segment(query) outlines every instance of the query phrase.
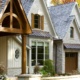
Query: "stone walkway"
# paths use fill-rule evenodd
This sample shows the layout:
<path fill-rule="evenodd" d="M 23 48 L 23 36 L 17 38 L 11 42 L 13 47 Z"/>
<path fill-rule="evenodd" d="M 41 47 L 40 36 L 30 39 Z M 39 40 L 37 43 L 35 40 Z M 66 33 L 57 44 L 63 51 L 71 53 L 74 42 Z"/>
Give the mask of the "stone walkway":
<path fill-rule="evenodd" d="M 54 77 L 49 77 L 43 78 L 40 80 L 80 80 L 80 75 L 74 75 L 70 76 L 66 76 Z"/>

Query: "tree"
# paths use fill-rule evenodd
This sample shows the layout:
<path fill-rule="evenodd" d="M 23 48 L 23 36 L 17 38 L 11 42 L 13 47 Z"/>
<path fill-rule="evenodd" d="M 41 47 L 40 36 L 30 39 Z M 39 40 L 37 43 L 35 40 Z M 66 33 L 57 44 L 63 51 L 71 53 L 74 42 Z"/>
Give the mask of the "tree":
<path fill-rule="evenodd" d="M 75 2 L 77 0 L 51 0 L 51 3 L 55 4 L 53 5 L 63 4 L 71 2 Z"/>

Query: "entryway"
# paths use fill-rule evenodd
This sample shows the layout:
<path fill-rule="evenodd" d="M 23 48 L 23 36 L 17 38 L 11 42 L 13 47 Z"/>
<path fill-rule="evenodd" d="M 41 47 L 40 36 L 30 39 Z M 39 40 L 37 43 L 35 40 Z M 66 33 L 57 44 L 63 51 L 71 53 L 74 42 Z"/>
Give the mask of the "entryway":
<path fill-rule="evenodd" d="M 78 53 L 76 52 L 74 53 L 70 52 L 66 52 L 65 55 L 65 72 L 67 73 L 71 73 L 75 70 L 77 70 L 78 58 Z"/>

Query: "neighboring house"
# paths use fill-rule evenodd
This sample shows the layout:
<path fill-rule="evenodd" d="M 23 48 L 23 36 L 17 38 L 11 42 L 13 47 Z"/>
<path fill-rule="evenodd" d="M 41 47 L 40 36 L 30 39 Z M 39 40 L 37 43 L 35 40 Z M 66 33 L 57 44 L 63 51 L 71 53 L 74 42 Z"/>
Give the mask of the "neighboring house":
<path fill-rule="evenodd" d="M 49 12 L 49 13 L 51 17 L 52 22 L 54 25 L 55 30 L 58 36 L 58 39 L 54 39 L 54 54 L 55 68 L 57 73 L 70 73 L 76 71 L 74 70 L 79 71 L 80 71 L 80 60 L 79 62 L 80 58 L 80 31 L 79 33 L 80 29 L 79 31 L 80 27 L 80 14 L 77 3 L 76 2 L 72 2 L 72 3 L 65 4 L 56 6 L 52 6 L 48 8 Z"/>
<path fill-rule="evenodd" d="M 26 11 L 26 13 L 28 17 L 28 19 L 32 28 L 32 32 L 34 32 L 28 36 L 28 40 L 30 49 L 29 48 L 27 55 L 28 53 L 28 59 L 29 73 L 34 73 L 34 67 L 35 65 L 39 65 L 41 68 L 43 65 L 43 61 L 47 59 L 50 59 L 54 61 L 55 69 L 56 72 L 59 73 L 66 73 L 71 72 L 75 70 L 76 70 L 80 71 L 79 65 L 80 65 L 79 61 L 80 51 L 80 39 L 79 35 L 80 35 L 79 31 L 80 19 L 79 11 L 77 3 L 75 2 L 70 3 L 56 6 L 47 7 L 45 1 L 46 0 L 29 0 L 27 5 L 26 3 L 24 3 L 23 7 Z M 73 65 L 73 61 L 74 59 L 74 63 Z M 28 5 L 31 4 L 33 5 Z"/>
<path fill-rule="evenodd" d="M 4 0 L 0 1 L 0 46 L 1 44 L 0 49 L 0 64 L 4 65 L 5 67 L 5 69 L 7 74 L 12 76 L 25 73 L 24 71 L 24 67 L 27 67 L 25 66 L 24 65 L 26 61 L 25 59 L 24 64 L 22 63 L 24 62 L 20 62 L 27 56 L 22 55 L 25 54 L 26 51 L 26 47 L 24 43 L 25 43 L 25 39 L 23 39 L 27 37 L 25 36 L 24 38 L 24 34 L 26 35 L 31 33 L 32 32 L 31 29 L 30 25 L 28 21 L 27 16 L 25 13 L 25 9 L 24 11 L 22 5 L 23 5 L 21 1 L 20 3 L 20 0 Z M 22 35 L 22 40 L 17 37 L 17 35 Z M 23 40 L 23 44 L 22 42 Z M 23 65 L 23 69 L 22 68 Z"/>
<path fill-rule="evenodd" d="M 31 49 L 28 54 L 29 54 L 29 73 L 34 73 L 34 67 L 35 65 L 39 65 L 41 68 L 43 65 L 43 61 L 47 59 L 49 59 L 53 60 L 53 37 L 57 35 L 56 34 L 54 30 L 53 23 L 52 25 L 51 21 L 48 11 L 47 7 L 44 0 L 33 0 L 33 4 L 32 5 L 27 15 L 27 16 L 32 28 L 32 34 L 29 35 L 29 45 L 31 48 Z M 32 1 L 32 0 L 29 0 L 30 4 Z M 26 3 L 25 4 L 26 6 Z"/>

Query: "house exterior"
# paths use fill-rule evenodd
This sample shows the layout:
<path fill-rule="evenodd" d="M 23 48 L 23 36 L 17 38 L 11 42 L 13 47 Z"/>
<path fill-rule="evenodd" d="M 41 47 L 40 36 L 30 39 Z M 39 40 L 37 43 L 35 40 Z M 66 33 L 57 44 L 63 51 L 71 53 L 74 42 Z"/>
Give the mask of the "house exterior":
<path fill-rule="evenodd" d="M 80 71 L 80 61 L 79 63 L 80 56 L 79 58 L 80 54 L 80 32 L 79 30 L 80 26 L 79 28 L 80 24 L 80 15 L 78 6 L 76 2 L 72 2 L 72 3 L 65 4 L 51 7 L 48 8 L 51 18 L 52 21 L 54 25 L 56 32 L 58 36 L 58 39 L 54 39 L 54 54 L 55 68 L 57 73 L 70 73 L 76 71 Z"/>
<path fill-rule="evenodd" d="M 43 61 L 47 59 L 50 59 L 54 61 L 54 64 L 56 73 L 70 73 L 76 70 L 80 71 L 79 66 L 80 65 L 79 60 L 79 56 L 80 50 L 79 52 L 80 46 L 79 40 L 80 42 L 79 33 L 79 24 L 80 26 L 79 20 L 80 22 L 79 15 L 79 10 L 77 4 L 74 2 L 66 4 L 55 6 L 47 7 L 45 1 L 46 0 L 30 0 L 26 2 L 25 0 L 23 2 L 22 0 L 23 7 L 27 16 L 32 29 L 32 35 L 31 33 L 28 37 L 27 35 L 27 44 L 29 48 L 28 50 L 27 48 L 27 58 L 26 73 L 34 73 L 34 67 L 35 65 L 39 65 L 41 68 L 43 65 Z M 19 67 L 16 67 L 16 69 L 12 69 L 15 67 L 13 65 L 13 68 L 11 68 L 9 73 L 13 73 L 11 75 L 15 73 L 17 74 L 21 73 Z M 14 61 L 15 65 L 17 64 L 17 61 L 13 58 L 12 60 Z M 18 58 L 18 63 L 20 66 L 20 58 Z M 72 64 L 73 62 L 74 60 L 74 64 Z M 18 72 L 20 73 L 17 73 Z"/>
<path fill-rule="evenodd" d="M 39 65 L 41 68 L 43 65 L 43 61 L 47 59 L 49 59 L 53 60 L 53 37 L 57 35 L 56 34 L 54 30 L 53 23 L 52 25 L 50 17 L 48 11 L 48 9 L 47 8 L 44 0 L 34 0 L 34 1 L 29 11 L 27 16 L 32 28 L 32 34 L 29 35 L 29 45 L 31 48 L 31 50 L 29 52 L 29 73 L 34 73 L 34 67 L 35 65 Z M 32 0 L 30 0 L 31 3 Z"/>
<path fill-rule="evenodd" d="M 3 5 L 4 7 L 0 10 L 2 11 L 3 9 L 3 14 L 7 14 L 6 13 L 10 11 L 10 4 L 13 3 L 13 8 L 14 14 L 16 14 L 20 19 L 21 23 L 22 27 L 27 26 L 25 25 L 29 26 L 27 28 L 23 28 L 25 33 L 29 34 L 29 35 L 26 36 L 27 40 L 23 40 L 23 36 L 21 39 L 21 31 L 19 34 L 16 30 L 15 34 L 19 36 L 9 36 L 12 34 L 6 34 L 9 35 L 5 37 L 5 36 L 3 33 L 4 37 L 0 37 L 0 45 L 1 43 L 2 47 L 0 47 L 0 53 L 2 53 L 0 59 L 0 63 L 4 64 L 6 67 L 6 71 L 8 75 L 12 76 L 17 75 L 23 73 L 34 73 L 34 67 L 35 65 L 39 65 L 41 68 L 43 65 L 43 61 L 47 59 L 50 59 L 54 61 L 53 65 L 54 63 L 56 73 L 70 73 L 76 70 L 80 71 L 80 61 L 79 63 L 80 57 L 79 59 L 80 53 L 80 39 L 79 35 L 80 35 L 79 31 L 80 19 L 79 10 L 77 5 L 78 4 L 74 2 L 66 4 L 55 6 L 47 7 L 45 0 L 27 0 L 29 1 L 23 0 L 19 1 L 19 0 L 16 2 L 12 0 L 13 2 L 2 0 L 4 4 Z M 22 43 L 27 46 L 24 49 L 22 47 Z M 25 61 L 24 66 L 22 64 L 22 61 L 24 61 L 25 58 L 26 61 Z M 31 33 L 31 29 L 32 27 L 32 34 L 30 34 L 28 33 Z M 14 26 L 18 25 L 17 22 L 16 23 Z M 7 4 L 7 7 L 5 7 L 5 4 Z M 5 20 L 3 25 L 5 26 Z M 26 50 L 28 52 L 26 52 L 22 50 Z M 23 66 L 22 68 L 22 71 L 20 66 Z M 23 56 L 23 52 L 25 53 L 24 56 Z M 28 19 L 24 19 L 26 18 L 26 15 Z M 3 20 L 4 20 L 6 16 L 5 16 Z M 23 10 L 23 11 L 21 10 L 22 8 Z M 20 6 L 21 4 L 21 8 Z M 5 15 L 1 15 L 3 16 Z M 14 21 L 16 21 L 15 19 Z M 29 23 L 28 21 L 29 19 Z M 29 24 L 30 22 L 30 26 Z M 30 27 L 31 24 L 31 28 Z M 19 28 L 18 26 L 17 28 Z M 27 29 L 27 33 L 26 31 Z M 27 45 L 26 44 L 27 41 Z M 23 58 L 24 57 L 25 57 L 24 59 Z M 17 5 L 19 6 L 16 6 Z M 18 13 L 19 12 L 21 13 Z M 24 41 L 24 44 L 23 42 Z"/>
<path fill-rule="evenodd" d="M 28 13 L 28 18 L 32 28 L 33 33 L 29 35 L 29 45 L 31 48 L 31 50 L 29 52 L 29 73 L 34 73 L 34 66 L 37 65 L 41 66 L 42 68 L 42 60 L 49 59 L 53 60 L 54 61 L 55 69 L 56 73 L 71 73 L 75 71 L 80 71 L 79 64 L 80 66 L 79 60 L 80 50 L 80 39 L 79 35 L 80 35 L 79 31 L 80 19 L 78 4 L 75 2 L 73 2 L 56 6 L 47 7 L 45 4 L 45 0 L 39 1 L 41 0 L 34 0 L 34 1 Z M 50 44 L 48 46 L 49 50 L 48 52 L 49 57 L 46 58 L 46 52 L 47 48 L 44 48 L 46 44 L 46 42 Z M 41 25 L 38 22 L 40 16 L 40 20 L 42 20 Z M 43 56 L 41 53 L 45 54 L 44 55 L 44 59 Z M 39 50 L 44 52 L 38 52 Z M 44 28 L 43 25 L 43 20 L 44 22 Z M 48 37 L 48 38 L 47 40 L 46 37 Z M 49 36 L 50 36 L 51 36 L 50 39 Z M 49 34 L 46 33 L 48 32 Z M 37 18 L 37 22 L 36 20 Z M 52 30 L 53 28 L 53 32 Z M 74 61 L 74 65 L 73 63 Z M 36 25 L 37 24 L 39 25 Z M 51 42 L 48 42 L 49 41 Z M 44 49 L 41 49 L 42 48 Z"/>

